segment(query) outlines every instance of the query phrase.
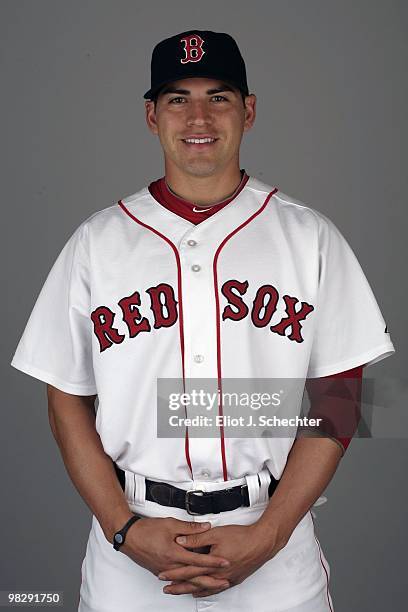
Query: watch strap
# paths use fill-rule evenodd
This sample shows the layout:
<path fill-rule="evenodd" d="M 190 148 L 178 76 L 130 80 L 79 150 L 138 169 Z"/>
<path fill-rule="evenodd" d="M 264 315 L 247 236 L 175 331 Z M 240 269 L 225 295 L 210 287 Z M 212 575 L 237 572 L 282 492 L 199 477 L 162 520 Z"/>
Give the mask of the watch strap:
<path fill-rule="evenodd" d="M 141 517 L 135 514 L 126 522 L 126 523 L 122 528 L 114 534 L 113 541 L 113 546 L 115 550 L 119 550 L 120 547 L 124 544 L 126 537 L 127 532 L 133 523 L 140 519 Z"/>

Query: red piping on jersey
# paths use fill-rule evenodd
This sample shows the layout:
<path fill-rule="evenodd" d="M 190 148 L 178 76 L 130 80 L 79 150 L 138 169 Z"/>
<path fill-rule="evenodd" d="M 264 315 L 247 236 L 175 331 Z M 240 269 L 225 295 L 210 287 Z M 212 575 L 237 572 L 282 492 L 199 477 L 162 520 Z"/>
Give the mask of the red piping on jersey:
<path fill-rule="evenodd" d="M 120 199 L 118 203 L 124 212 L 137 223 L 142 226 L 151 231 L 161 238 L 170 245 L 175 255 L 177 267 L 178 288 L 179 308 L 179 329 L 182 367 L 183 385 L 183 389 L 185 393 L 185 355 L 184 342 L 183 319 L 182 291 L 181 267 L 179 254 L 177 248 L 169 238 L 151 226 L 144 223 L 135 217 L 126 207 Z M 189 452 L 189 447 L 188 428 L 186 425 L 185 442 L 185 454 L 187 462 L 191 472 L 191 476 L 193 479 L 193 472 Z"/>
<path fill-rule="evenodd" d="M 222 378 L 221 367 L 221 349 L 220 326 L 220 311 L 218 285 L 217 266 L 218 257 L 222 249 L 228 240 L 249 223 L 264 210 L 270 199 L 279 189 L 275 187 L 268 195 L 261 207 L 240 225 L 224 238 L 218 247 L 215 253 L 213 263 L 214 290 L 215 294 L 216 310 L 217 361 L 217 367 L 218 387 L 220 400 L 219 407 L 219 414 L 222 418 L 223 413 L 222 408 L 222 386 L 221 382 Z M 228 481 L 228 473 L 225 452 L 224 429 L 223 425 L 220 425 L 220 440 L 224 481 Z"/>
<path fill-rule="evenodd" d="M 324 570 L 326 577 L 326 592 L 327 600 L 330 611 L 330 612 L 334 612 L 330 602 L 329 591 L 329 578 L 327 570 L 323 562 L 321 548 L 319 542 L 314 533 L 315 540 L 317 544 L 319 552 L 319 556 L 321 564 Z M 309 510 L 311 518 L 312 518 L 313 526 L 313 530 L 315 526 L 313 516 L 310 510 Z"/>

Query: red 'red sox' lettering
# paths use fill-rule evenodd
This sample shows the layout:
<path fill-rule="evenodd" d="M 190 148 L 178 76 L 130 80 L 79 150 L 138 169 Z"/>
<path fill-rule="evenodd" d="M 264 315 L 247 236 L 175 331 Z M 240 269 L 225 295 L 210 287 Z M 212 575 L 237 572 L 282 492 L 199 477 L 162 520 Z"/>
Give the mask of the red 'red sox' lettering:
<path fill-rule="evenodd" d="M 150 297 L 150 306 L 153 316 L 153 328 L 157 329 L 171 327 L 178 321 L 177 301 L 173 287 L 166 283 L 161 283 L 144 291 Z M 314 306 L 303 301 L 297 306 L 299 301 L 295 296 L 285 295 L 282 298 L 284 302 L 286 315 L 277 323 L 269 327 L 270 331 L 288 339 L 299 343 L 303 342 L 301 322 L 314 310 Z M 232 279 L 225 282 L 221 288 L 221 292 L 228 302 L 223 309 L 221 316 L 223 321 L 229 320 L 239 322 L 248 316 L 249 308 L 242 297 L 246 294 L 249 287 L 249 282 Z M 273 285 L 265 284 L 258 288 L 251 307 L 251 321 L 256 328 L 263 328 L 268 326 L 277 308 L 279 301 L 279 292 Z M 94 325 L 94 332 L 99 342 L 101 352 L 115 344 L 121 344 L 125 337 L 114 325 L 115 313 L 106 306 L 100 306 L 91 313 L 91 318 Z M 139 309 L 141 305 L 140 293 L 136 291 L 130 295 L 119 299 L 118 305 L 122 313 L 122 319 L 127 328 L 129 338 L 135 338 L 140 332 L 151 332 L 151 326 L 147 317 L 142 315 Z"/>
<path fill-rule="evenodd" d="M 221 289 L 222 294 L 226 297 L 230 304 L 231 304 L 238 310 L 236 311 L 228 305 L 225 308 L 222 315 L 222 320 L 231 319 L 237 321 L 243 319 L 248 314 L 249 310 L 247 306 L 242 299 L 233 292 L 232 289 L 236 289 L 242 296 L 246 293 L 249 283 L 246 281 L 242 283 L 236 280 L 231 280 L 225 282 Z"/>
<path fill-rule="evenodd" d="M 279 298 L 278 292 L 274 286 L 270 285 L 262 285 L 257 292 L 254 301 L 251 315 L 252 321 L 256 327 L 263 327 L 267 326 L 276 310 Z M 266 295 L 268 298 L 266 305 L 264 303 Z M 264 311 L 262 315 L 262 311 Z"/>
<path fill-rule="evenodd" d="M 288 317 L 284 318 L 277 324 L 269 328 L 274 332 L 284 336 L 285 332 L 288 327 L 292 327 L 292 332 L 286 337 L 297 342 L 303 342 L 303 339 L 301 335 L 301 326 L 300 321 L 304 320 L 308 314 L 314 310 L 314 307 L 304 302 L 301 303 L 301 309 L 297 312 L 295 312 L 295 306 L 298 302 L 297 298 L 286 295 L 283 296 L 286 306 L 286 312 L 288 313 Z"/>
<path fill-rule="evenodd" d="M 91 313 L 91 318 L 94 324 L 94 332 L 99 341 L 101 352 L 110 347 L 113 343 L 118 344 L 124 340 L 125 336 L 119 333 L 118 330 L 113 327 L 113 322 L 115 317 L 115 313 L 105 306 L 100 306 Z"/>
<path fill-rule="evenodd" d="M 176 309 L 177 302 L 175 298 L 174 289 L 169 285 L 165 283 L 161 283 L 159 286 L 147 289 L 146 292 L 150 295 L 151 303 L 151 309 L 154 315 L 154 328 L 158 329 L 162 327 L 171 327 L 177 320 L 177 307 Z M 162 295 L 165 299 L 164 304 L 160 301 Z M 167 310 L 167 316 L 163 312 L 163 307 Z"/>
<path fill-rule="evenodd" d="M 118 303 L 123 313 L 123 319 L 127 326 L 129 333 L 129 337 L 134 337 L 142 331 L 150 331 L 150 325 L 148 320 L 140 314 L 138 307 L 141 304 L 139 292 L 135 291 L 131 296 L 122 298 Z"/>

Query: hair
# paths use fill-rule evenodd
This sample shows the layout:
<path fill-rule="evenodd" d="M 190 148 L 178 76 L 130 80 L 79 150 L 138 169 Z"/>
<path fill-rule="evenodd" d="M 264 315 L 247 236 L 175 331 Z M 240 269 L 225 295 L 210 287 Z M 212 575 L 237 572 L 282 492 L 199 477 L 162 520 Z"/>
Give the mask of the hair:
<path fill-rule="evenodd" d="M 151 97 L 151 101 L 153 101 L 154 105 L 154 109 L 156 112 L 156 107 L 158 98 L 161 90 L 159 90 L 159 91 L 152 99 Z M 242 91 L 244 90 L 239 89 L 241 96 L 244 108 L 245 108 L 245 104 L 246 94 Z"/>

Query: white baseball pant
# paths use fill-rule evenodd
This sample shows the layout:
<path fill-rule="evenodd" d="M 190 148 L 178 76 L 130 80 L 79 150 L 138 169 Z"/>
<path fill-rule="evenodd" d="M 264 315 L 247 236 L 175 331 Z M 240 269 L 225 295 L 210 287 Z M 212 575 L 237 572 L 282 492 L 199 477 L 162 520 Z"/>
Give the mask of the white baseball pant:
<path fill-rule="evenodd" d="M 163 593 L 162 588 L 170 582 L 163 581 L 119 551 L 115 551 L 106 539 L 99 523 L 94 515 L 81 571 L 82 579 L 78 612 L 242 612 L 334 612 L 328 585 L 330 569 L 315 535 L 313 519 L 309 511 L 297 526 L 285 547 L 243 582 L 215 595 L 197 598 L 193 598 L 191 594 L 175 595 Z M 214 526 L 233 524 L 249 525 L 256 521 L 262 514 L 268 502 L 267 493 L 259 490 L 257 474 L 221 483 L 202 481 L 179 483 L 169 483 L 187 490 L 193 488 L 209 491 L 247 483 L 249 487 L 251 506 L 217 514 L 191 515 L 179 508 L 163 506 L 145 499 L 145 488 L 144 477 L 126 471 L 126 483 L 125 494 L 131 511 L 146 517 L 173 517 L 186 521 L 196 520 L 200 522 L 208 521 Z M 264 483 L 267 470 L 262 470 Z"/>

